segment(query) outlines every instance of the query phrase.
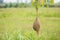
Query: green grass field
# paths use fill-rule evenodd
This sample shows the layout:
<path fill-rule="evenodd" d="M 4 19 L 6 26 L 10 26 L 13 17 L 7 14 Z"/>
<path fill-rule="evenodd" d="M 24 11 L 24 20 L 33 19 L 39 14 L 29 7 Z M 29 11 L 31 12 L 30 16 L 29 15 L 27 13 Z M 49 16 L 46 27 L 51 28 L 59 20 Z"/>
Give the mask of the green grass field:
<path fill-rule="evenodd" d="M 41 27 L 40 28 L 40 38 L 37 38 L 36 32 L 33 30 L 32 25 L 33 27 L 33 23 L 34 21 L 36 16 L 35 9 L 33 8 L 0 8 L 0 40 L 60 40 L 60 8 L 39 8 L 39 13 L 40 23 Z"/>

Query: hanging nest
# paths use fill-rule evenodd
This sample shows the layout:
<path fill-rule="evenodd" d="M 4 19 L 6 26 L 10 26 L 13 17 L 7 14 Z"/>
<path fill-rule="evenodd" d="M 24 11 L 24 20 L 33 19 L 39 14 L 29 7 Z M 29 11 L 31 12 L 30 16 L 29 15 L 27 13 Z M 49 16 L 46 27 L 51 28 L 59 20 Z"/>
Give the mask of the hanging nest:
<path fill-rule="evenodd" d="M 39 18 L 37 16 L 36 19 L 33 25 L 33 29 L 38 33 L 39 33 L 40 27 Z"/>

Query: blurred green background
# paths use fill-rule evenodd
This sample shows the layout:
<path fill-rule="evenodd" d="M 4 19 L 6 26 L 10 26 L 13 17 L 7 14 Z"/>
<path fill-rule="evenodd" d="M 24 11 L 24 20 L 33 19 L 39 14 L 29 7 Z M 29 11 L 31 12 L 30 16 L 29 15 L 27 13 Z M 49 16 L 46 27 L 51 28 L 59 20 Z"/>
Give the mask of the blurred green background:
<path fill-rule="evenodd" d="M 49 0 L 47 4 L 45 3 L 43 8 L 41 4 L 40 3 L 40 7 L 38 11 L 38 15 L 40 20 L 40 37 L 38 38 L 35 31 L 33 29 L 33 24 L 35 20 L 36 16 L 36 11 L 35 6 L 33 9 L 31 2 L 29 4 L 28 1 L 25 1 L 25 3 L 21 2 L 23 3 L 19 3 L 19 0 L 15 2 L 18 2 L 16 3 L 11 3 L 13 2 L 7 3 L 3 2 L 3 0 L 0 0 L 0 40 L 60 40 L 60 4 L 59 6 L 60 2 L 55 3 L 53 4 L 49 4 Z M 46 7 L 47 5 L 48 3 L 48 7 Z"/>
<path fill-rule="evenodd" d="M 36 12 L 35 8 L 1 8 L 0 11 L 0 40 L 37 40 L 37 36 L 35 31 L 34 31 L 32 27 L 33 25 L 33 23 L 35 19 L 36 15 L 35 10 Z M 39 40 L 60 40 L 60 8 L 39 8 L 39 13 L 40 23 L 41 27 L 40 28 L 40 36 Z"/>

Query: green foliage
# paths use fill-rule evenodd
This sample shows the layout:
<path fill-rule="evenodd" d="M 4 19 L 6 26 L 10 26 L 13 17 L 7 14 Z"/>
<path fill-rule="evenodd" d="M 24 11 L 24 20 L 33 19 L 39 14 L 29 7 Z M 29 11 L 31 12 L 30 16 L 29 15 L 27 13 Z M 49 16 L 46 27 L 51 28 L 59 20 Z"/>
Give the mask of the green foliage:
<path fill-rule="evenodd" d="M 36 7 L 40 7 L 40 3 L 44 8 L 44 5 L 47 5 L 47 8 L 51 3 L 53 5 L 54 4 L 54 0 L 36 0 L 32 0 L 32 4 L 34 7 L 38 6 Z M 39 2 L 41 1 L 41 3 Z"/>
<path fill-rule="evenodd" d="M 54 4 L 54 0 L 50 0 L 50 3 L 53 4 Z"/>
<path fill-rule="evenodd" d="M 10 3 L 9 5 L 10 9 L 12 7 L 12 3 Z"/>
<path fill-rule="evenodd" d="M 27 8 L 25 7 L 33 7 L 31 6 L 36 7 L 37 5 L 38 9 L 41 5 L 42 6 L 44 7 L 44 6 L 48 7 L 49 5 L 53 5 L 54 4 L 54 0 L 31 0 L 32 2 L 32 6 L 31 3 L 27 3 L 27 0 L 26 3 L 19 3 L 19 0 L 17 0 L 17 3 L 7 3 L 3 6 L 4 5 L 0 5 L 0 8 L 7 8 L 16 7 L 14 8 L 21 7 L 19 8 L 23 7 Z M 41 2 L 40 3 L 40 1 L 41 1 Z"/>
<path fill-rule="evenodd" d="M 36 6 L 39 7 L 40 7 L 40 0 L 32 0 L 32 5 L 36 7 Z"/>
<path fill-rule="evenodd" d="M 18 6 L 18 4 L 15 4 L 14 7 L 17 8 Z"/>
<path fill-rule="evenodd" d="M 0 9 L 1 7 L 5 8 L 9 8 L 14 7 L 15 8 L 20 7 L 18 8 L 26 7 L 24 8 L 28 7 L 31 7 L 31 4 L 27 3 L 29 4 L 25 3 L 18 3 L 20 4 L 14 3 L 8 3 L 7 5 L 7 2 L 4 6 L 2 5 L 1 4 Z"/>
<path fill-rule="evenodd" d="M 8 6 L 8 4 L 5 4 L 4 8 L 7 8 Z"/>

